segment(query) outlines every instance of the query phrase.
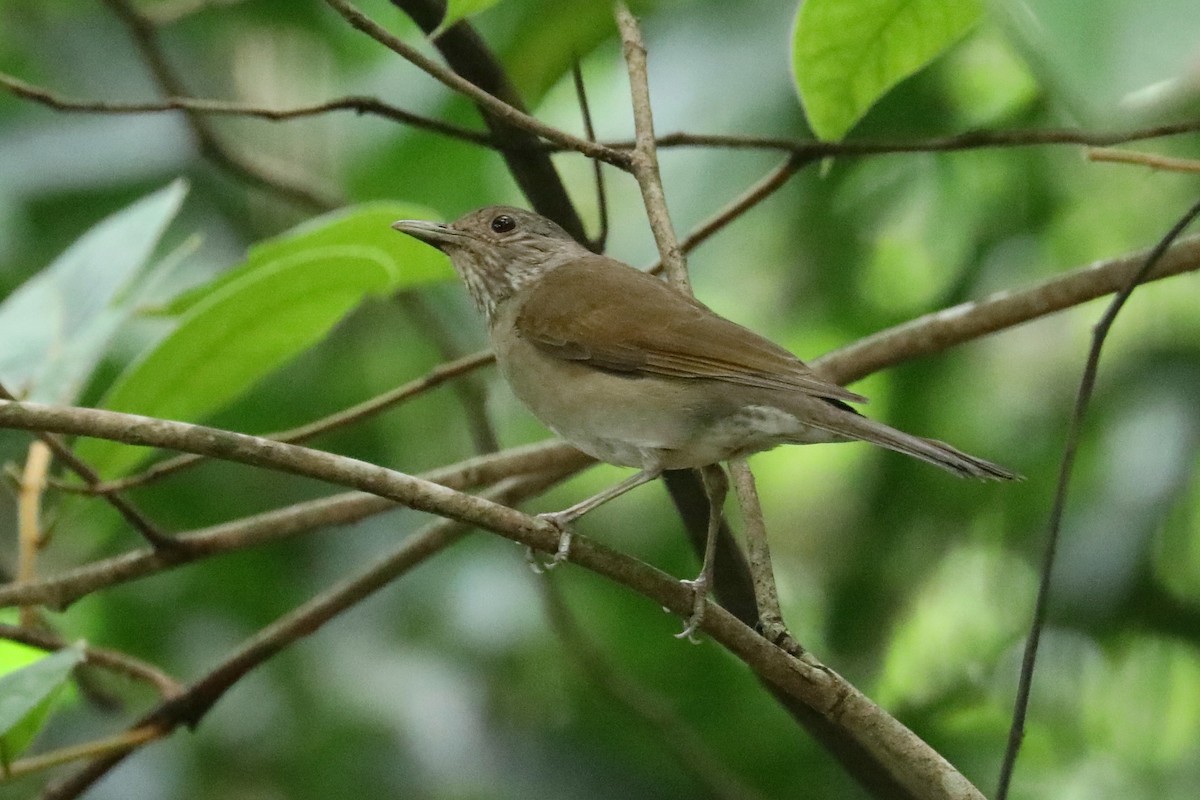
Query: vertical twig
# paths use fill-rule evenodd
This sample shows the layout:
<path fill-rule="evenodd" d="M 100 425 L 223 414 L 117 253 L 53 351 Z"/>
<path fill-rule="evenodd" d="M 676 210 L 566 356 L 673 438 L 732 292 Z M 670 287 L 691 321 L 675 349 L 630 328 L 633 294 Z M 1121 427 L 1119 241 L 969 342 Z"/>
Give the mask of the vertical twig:
<path fill-rule="evenodd" d="M 774 577 L 765 524 L 753 474 L 745 457 L 728 461 L 738 501 L 744 519 L 749 566 L 759 612 L 758 620 L 762 635 L 797 657 L 805 651 L 788 631 L 784 622 Z"/>
<path fill-rule="evenodd" d="M 45 485 L 45 480 L 51 461 L 51 450 L 43 441 L 35 441 L 30 444 L 24 468 L 21 475 L 18 497 L 18 559 L 16 581 L 18 585 L 30 583 L 36 578 L 38 552 L 42 544 L 41 517 L 41 500 Z M 22 605 L 18 614 L 21 626 L 31 628 L 37 624 L 38 616 L 36 607 Z"/>
<path fill-rule="evenodd" d="M 1051 579 L 1069 487 L 1085 414 L 1094 389 L 1102 347 L 1118 313 L 1132 294 L 1185 229 L 1200 215 L 1200 200 L 1180 218 L 1150 252 L 1141 267 L 1114 297 L 1094 329 L 1092 339 L 1073 409 L 1050 516 L 1038 590 L 1030 631 L 1024 652 L 1008 741 L 998 783 L 997 800 L 1005 800 L 1022 742 L 1040 636 L 1046 620 Z"/>
<path fill-rule="evenodd" d="M 648 218 L 669 282 L 677 288 L 691 294 L 691 288 L 685 257 L 679 245 L 670 217 L 660 176 L 649 92 L 645 47 L 636 20 L 623 2 L 618 2 L 614 11 L 621 36 L 630 84 L 635 131 L 635 146 L 631 154 L 630 166 L 641 191 Z"/>
<path fill-rule="evenodd" d="M 599 229 L 596 236 L 588 242 L 589 249 L 599 253 L 604 253 L 608 234 L 608 215 L 607 196 L 603 176 L 603 162 L 597 159 L 592 159 L 593 173 L 596 190 L 599 221 Z M 572 74 L 574 86 L 581 113 L 586 135 L 589 141 L 596 141 L 596 135 L 590 110 L 580 62 L 577 58 L 572 64 Z"/>

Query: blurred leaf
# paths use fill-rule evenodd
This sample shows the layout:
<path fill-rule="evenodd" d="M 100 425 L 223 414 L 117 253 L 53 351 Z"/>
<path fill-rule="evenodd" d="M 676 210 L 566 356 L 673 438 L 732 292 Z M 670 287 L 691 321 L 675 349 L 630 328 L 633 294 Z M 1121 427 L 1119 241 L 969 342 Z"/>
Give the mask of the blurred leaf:
<path fill-rule="evenodd" d="M 435 38 L 439 36 L 456 23 L 469 16 L 483 11 L 497 4 L 500 0 L 447 0 L 445 15 L 435 30 L 430 33 L 429 38 Z"/>
<path fill-rule="evenodd" d="M 333 326 L 368 295 L 380 295 L 451 276 L 445 257 L 430 247 L 390 229 L 390 223 L 401 217 L 433 217 L 427 208 L 387 202 L 330 214 L 253 248 L 246 263 L 175 304 L 184 313 L 178 327 L 125 371 L 102 403 L 109 409 L 177 420 L 195 421 L 217 410 L 253 386 L 257 381 L 324 337 Z M 106 475 L 121 475 L 138 464 L 147 451 L 100 440 L 85 440 L 78 453 Z"/>
<path fill-rule="evenodd" d="M 982 17 L 982 7 L 978 0 L 860 0 L 852 3 L 841 0 L 805 0 L 798 10 L 792 43 L 793 75 L 813 132 L 824 141 L 840 140 L 887 90 L 931 61 L 958 40 Z"/>
<path fill-rule="evenodd" d="M 146 264 L 169 222 L 175 217 L 188 190 L 185 182 L 178 180 L 95 225 L 45 269 L 26 282 L 0 304 L 0 379 L 14 394 L 43 402 L 71 402 L 91 375 L 117 328 L 130 315 L 136 298 L 132 295 L 118 299 Z"/>
<path fill-rule="evenodd" d="M 83 643 L 77 643 L 0 677 L 0 755 L 8 759 L 18 754 L 28 746 L 40 728 L 54 700 L 69 680 L 73 668 L 84 660 Z"/>

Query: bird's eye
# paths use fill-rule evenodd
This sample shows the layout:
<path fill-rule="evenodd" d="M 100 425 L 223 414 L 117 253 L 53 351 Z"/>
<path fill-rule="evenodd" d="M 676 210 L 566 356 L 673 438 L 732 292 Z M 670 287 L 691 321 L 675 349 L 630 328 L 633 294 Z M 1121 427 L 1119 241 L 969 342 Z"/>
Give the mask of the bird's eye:
<path fill-rule="evenodd" d="M 492 219 L 490 226 L 491 230 L 496 233 L 506 233 L 512 231 L 516 226 L 516 221 L 512 216 L 505 214 L 500 214 Z"/>

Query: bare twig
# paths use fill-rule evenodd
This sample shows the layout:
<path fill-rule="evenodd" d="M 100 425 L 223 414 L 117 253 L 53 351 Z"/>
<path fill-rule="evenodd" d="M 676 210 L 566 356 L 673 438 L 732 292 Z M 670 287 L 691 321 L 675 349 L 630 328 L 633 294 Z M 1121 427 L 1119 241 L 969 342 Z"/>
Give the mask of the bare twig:
<path fill-rule="evenodd" d="M 853 140 L 838 142 L 821 142 L 780 137 L 710 134 L 697 134 L 682 132 L 667 134 L 658 139 L 659 148 L 692 147 L 786 151 L 808 160 L 818 160 L 828 158 L 913 153 L 948 152 L 985 149 L 1004 149 L 1033 146 L 1076 145 L 1102 147 L 1200 132 L 1200 120 L 1193 119 L 1174 123 L 1116 132 L 1095 132 L 1072 128 L 995 131 L 983 130 L 913 141 Z M 634 142 L 626 140 L 605 143 L 612 148 L 624 149 L 633 148 Z"/>
<path fill-rule="evenodd" d="M 20 477 L 17 506 L 18 512 L 18 557 L 16 579 L 17 585 L 27 585 L 37 579 L 37 556 L 42 545 L 41 502 L 45 485 L 45 478 L 51 462 L 51 452 L 44 442 L 36 441 L 30 444 L 24 468 Z M 32 628 L 37 624 L 37 610 L 30 605 L 22 605 L 19 612 L 21 627 Z"/>
<path fill-rule="evenodd" d="M 588 242 L 589 249 L 599 253 L 604 253 L 608 235 L 608 207 L 603 172 L 602 162 L 593 158 L 592 162 L 599 221 L 599 228 L 596 236 Z M 596 141 L 596 136 L 588 101 L 585 83 L 580 62 L 577 58 L 572 65 L 572 75 L 574 87 L 582 118 L 586 135 L 589 141 Z"/>
<path fill-rule="evenodd" d="M 481 351 L 438 366 L 423 376 L 361 403 L 307 424 L 288 430 L 264 435 L 265 438 L 288 443 L 304 442 L 321 434 L 355 424 L 436 387 L 452 379 L 494 362 L 494 356 L 488 351 Z M 86 489 L 86 493 L 107 494 L 146 484 L 201 462 L 204 457 L 186 453 L 158 463 L 137 474 L 120 479 L 99 483 Z M 64 490 L 79 490 L 68 485 L 59 485 Z"/>
<path fill-rule="evenodd" d="M 803 654 L 803 649 L 791 635 L 784 622 L 774 577 L 765 523 L 752 471 L 744 458 L 730 460 L 729 466 L 745 526 L 748 559 L 758 611 L 758 618 L 762 633 L 766 638 L 796 656 Z"/>
<path fill-rule="evenodd" d="M 141 549 L 97 561 L 25 584 L 0 585 L 0 608 L 20 603 L 40 604 L 61 611 L 85 595 L 211 557 L 232 553 L 326 527 L 349 524 L 398 508 L 393 500 L 361 492 L 349 492 L 289 506 L 178 535 L 181 548 L 169 552 Z M 553 441 L 473 459 L 423 474 L 419 477 L 452 489 L 461 490 L 491 484 L 506 478 L 550 471 L 561 480 L 592 464 L 593 460 L 563 442 Z"/>
<path fill-rule="evenodd" d="M 1153 169 L 1187 173 L 1200 173 L 1200 161 L 1193 159 L 1172 158 L 1155 154 L 1109 148 L 1091 148 L 1086 151 L 1088 159 L 1092 161 L 1123 163 L 1145 166 Z"/>
<path fill-rule="evenodd" d="M 15 778 L 41 771 L 74 761 L 90 758 L 109 757 L 115 754 L 125 755 L 137 748 L 164 736 L 169 732 L 154 726 L 142 726 L 111 736 L 68 747 L 61 748 L 44 754 L 16 760 L 4 770 L 4 778 Z"/>
<path fill-rule="evenodd" d="M 106 500 L 144 539 L 157 549 L 170 549 L 175 547 L 175 542 L 163 533 L 129 501 L 117 494 L 107 494 Z M 100 475 L 89 465 L 81 459 L 58 437 L 41 432 L 35 432 L 36 436 L 53 454 L 90 487 L 94 487 L 101 483 Z M 15 400 L 6 387 L 0 384 L 0 400 Z"/>
<path fill-rule="evenodd" d="M 450 520 L 440 520 L 406 539 L 403 544 L 356 575 L 339 582 L 256 633 L 206 675 L 174 697 L 167 699 L 137 722 L 132 729 L 152 728 L 166 734 L 183 725 L 193 728 L 225 693 L 250 671 L 299 639 L 315 632 L 331 620 L 373 594 L 409 570 L 458 541 L 470 530 L 469 526 Z M 75 798 L 123 760 L 132 750 L 124 749 L 97 758 L 65 781 L 47 790 L 45 798 Z M 528 494 L 542 490 L 556 479 L 541 476 L 510 479 L 489 493 L 496 501 L 513 502 Z"/>
<path fill-rule="evenodd" d="M 450 89 L 465 96 L 498 117 L 556 144 L 625 169 L 629 168 L 629 157 L 627 153 L 576 137 L 546 124 L 504 102 L 434 61 L 383 28 L 346 0 L 325 0 L 328 4 L 354 27 L 390 49 Z"/>
<path fill-rule="evenodd" d="M 138 680 L 149 685 L 162 697 L 169 698 L 182 692 L 182 686 L 173 678 L 152 664 L 118 651 L 89 645 L 84 648 L 85 663 Z M 69 643 L 57 635 L 41 630 L 34 630 L 24 627 L 0 623 L 0 638 L 48 651 L 54 651 L 67 647 Z"/>
<path fill-rule="evenodd" d="M 690 294 L 690 280 L 687 273 L 686 259 L 680 247 L 671 221 L 661 180 L 654 138 L 653 117 L 649 94 L 645 47 L 635 18 L 623 2 L 617 2 L 615 14 L 622 41 L 629 78 L 636 138 L 630 166 L 640 188 L 650 224 L 668 281 L 677 288 Z"/>
<path fill-rule="evenodd" d="M 781 164 L 690 232 L 679 245 L 682 252 L 688 254 L 705 241 L 730 224 L 780 188 L 807 163 L 806 159 L 790 156 Z M 646 270 L 652 273 L 659 273 L 663 268 L 661 259 Z"/>
<path fill-rule="evenodd" d="M 59 111 L 118 115 L 189 112 L 212 115 L 249 117 L 272 121 L 286 121 L 342 111 L 373 115 L 392 120 L 415 128 L 433 131 L 448 137 L 490 147 L 497 145 L 489 135 L 418 115 L 372 97 L 362 96 L 348 96 L 313 104 L 281 109 L 271 109 L 252 104 L 181 96 L 170 96 L 158 101 L 124 103 L 73 99 L 0 72 L 0 84 L 18 96 Z"/>
<path fill-rule="evenodd" d="M 1137 287 L 1149 276 L 1184 230 L 1200 215 L 1200 200 L 1180 218 L 1155 246 L 1116 294 L 1095 327 L 1071 417 L 1049 522 L 1037 596 L 1030 631 L 1025 648 L 1006 751 L 999 778 L 997 800 L 1005 800 L 1024 734 L 1024 726 L 1041 632 L 1045 625 L 1053 567 L 1056 557 L 1061 525 L 1084 419 L 1094 389 L 1102 348 L 1117 315 Z"/>

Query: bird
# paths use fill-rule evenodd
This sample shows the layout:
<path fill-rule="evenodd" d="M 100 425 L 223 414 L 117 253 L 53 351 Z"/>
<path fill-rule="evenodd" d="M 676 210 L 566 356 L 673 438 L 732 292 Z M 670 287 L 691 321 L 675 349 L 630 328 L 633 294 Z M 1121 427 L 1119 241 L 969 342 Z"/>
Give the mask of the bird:
<path fill-rule="evenodd" d="M 727 483 L 720 463 L 782 445 L 865 441 L 930 463 L 960 476 L 990 480 L 1017 480 L 1017 473 L 939 441 L 909 434 L 864 416 L 851 406 L 867 399 L 827 379 L 783 347 L 731 320 L 653 275 L 588 249 L 553 221 L 533 212 L 508 205 L 478 208 L 449 224 L 400 219 L 392 227 L 446 253 L 484 320 L 499 370 L 517 398 L 551 430 L 596 460 L 639 470 L 627 479 L 562 511 L 540 515 L 562 532 L 554 563 L 569 557 L 570 525 L 586 512 L 672 469 L 700 469 L 710 501 L 708 541 L 700 575 L 687 583 L 694 592 L 693 612 L 683 634 L 690 636 L 701 621 L 712 576 L 714 544 Z"/>

